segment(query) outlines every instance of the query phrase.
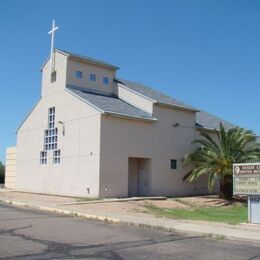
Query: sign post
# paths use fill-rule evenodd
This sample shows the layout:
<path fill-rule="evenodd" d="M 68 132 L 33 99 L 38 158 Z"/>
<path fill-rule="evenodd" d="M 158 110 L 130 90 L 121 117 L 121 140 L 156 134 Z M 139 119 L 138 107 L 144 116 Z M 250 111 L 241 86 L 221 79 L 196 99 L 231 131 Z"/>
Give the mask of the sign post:
<path fill-rule="evenodd" d="M 248 195 L 248 222 L 256 224 L 260 224 L 260 163 L 245 163 L 241 164 L 233 164 L 233 195 Z"/>

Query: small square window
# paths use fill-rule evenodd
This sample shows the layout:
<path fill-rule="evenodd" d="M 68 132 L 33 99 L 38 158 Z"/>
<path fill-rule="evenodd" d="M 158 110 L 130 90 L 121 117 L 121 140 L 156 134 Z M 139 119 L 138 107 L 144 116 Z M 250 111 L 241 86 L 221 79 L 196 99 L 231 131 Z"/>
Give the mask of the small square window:
<path fill-rule="evenodd" d="M 103 77 L 102 82 L 103 80 L 103 84 L 108 85 L 109 83 L 109 78 L 107 77 Z"/>
<path fill-rule="evenodd" d="M 96 75 L 92 73 L 90 75 L 90 80 L 92 81 L 96 81 Z"/>
<path fill-rule="evenodd" d="M 56 82 L 57 74 L 56 70 L 55 72 L 54 70 L 51 74 L 51 83 Z"/>
<path fill-rule="evenodd" d="M 172 159 L 171 162 L 171 169 L 177 169 L 177 160 L 176 159 Z"/>
<path fill-rule="evenodd" d="M 76 78 L 81 79 L 83 78 L 83 74 L 82 71 L 76 71 Z"/>

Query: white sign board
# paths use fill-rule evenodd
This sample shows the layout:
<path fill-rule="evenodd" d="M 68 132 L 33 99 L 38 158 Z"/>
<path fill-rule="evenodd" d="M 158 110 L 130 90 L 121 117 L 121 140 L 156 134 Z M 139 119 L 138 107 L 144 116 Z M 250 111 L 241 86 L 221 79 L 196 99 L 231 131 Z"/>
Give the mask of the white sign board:
<path fill-rule="evenodd" d="M 233 164 L 233 194 L 236 195 L 260 195 L 260 163 L 246 163 L 242 164 Z"/>

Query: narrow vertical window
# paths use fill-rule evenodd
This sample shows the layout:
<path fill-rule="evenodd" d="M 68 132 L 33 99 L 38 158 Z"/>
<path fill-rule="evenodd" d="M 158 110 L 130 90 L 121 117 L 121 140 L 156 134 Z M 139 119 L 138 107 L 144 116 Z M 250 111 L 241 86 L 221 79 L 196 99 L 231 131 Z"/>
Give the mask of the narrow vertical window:
<path fill-rule="evenodd" d="M 177 169 L 177 160 L 176 159 L 172 159 L 171 162 L 171 169 Z"/>
<path fill-rule="evenodd" d="M 55 164 L 59 164 L 60 162 L 60 157 L 61 153 L 60 150 L 54 150 L 53 153 L 53 163 Z"/>
<path fill-rule="evenodd" d="M 41 151 L 40 154 L 40 164 L 42 165 L 46 165 L 47 163 L 47 152 L 45 151 Z"/>
<path fill-rule="evenodd" d="M 53 163 L 60 163 L 60 155 L 61 153 L 59 149 L 58 151 L 58 129 L 55 125 L 56 116 L 55 111 L 55 107 L 51 107 L 48 111 L 48 117 L 47 128 L 48 129 L 44 130 L 44 140 L 43 151 L 40 152 L 40 164 L 45 165 L 43 164 L 47 164 L 47 151 L 52 150 L 53 152 Z"/>
<path fill-rule="evenodd" d="M 57 72 L 55 71 L 54 70 L 51 74 L 51 83 L 56 82 L 57 76 Z"/>

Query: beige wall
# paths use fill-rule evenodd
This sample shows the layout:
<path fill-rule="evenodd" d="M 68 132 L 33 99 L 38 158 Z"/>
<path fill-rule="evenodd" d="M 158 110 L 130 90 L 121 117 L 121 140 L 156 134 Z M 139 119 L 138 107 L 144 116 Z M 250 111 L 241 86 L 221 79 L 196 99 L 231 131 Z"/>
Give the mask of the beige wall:
<path fill-rule="evenodd" d="M 19 130 L 17 134 L 17 189 L 27 191 L 74 196 L 90 196 L 95 197 L 99 195 L 99 164 L 100 142 L 100 113 L 90 107 L 85 103 L 65 91 L 60 91 L 42 98 L 41 100 Z M 47 127 L 48 113 L 48 109 L 53 106 L 56 108 L 56 123 L 59 132 L 58 139 L 58 147 L 61 151 L 61 164 L 56 165 L 52 163 L 53 155 L 53 151 L 48 151 L 48 165 L 40 165 L 40 153 L 43 149 L 44 131 Z M 63 125 L 57 122 L 62 121 L 65 127 L 65 135 L 62 134 L 63 129 Z"/>
<path fill-rule="evenodd" d="M 140 167 L 149 168 L 149 195 L 186 195 L 206 191 L 205 181 L 198 184 L 182 182 L 182 177 L 190 170 L 183 167 L 181 161 L 185 153 L 191 152 L 194 148 L 191 144 L 195 137 L 195 112 L 169 108 L 157 105 L 150 101 L 120 86 L 117 90 L 113 82 L 116 71 L 102 67 L 75 61 L 63 54 L 56 52 L 55 65 L 58 80 L 54 83 L 50 83 L 50 75 L 49 62 L 46 63 L 42 70 L 42 98 L 17 132 L 17 169 L 16 186 L 18 190 L 71 196 L 110 197 L 127 197 L 129 186 L 129 157 L 151 159 L 149 160 L 140 160 Z M 152 114 L 158 120 L 157 122 L 141 121 L 103 115 L 65 90 L 66 84 L 75 85 L 107 93 L 118 93 L 119 97 L 127 102 Z M 61 151 L 61 164 L 57 165 L 52 164 L 53 151 L 48 151 L 48 165 L 40 165 L 40 153 L 43 149 L 44 139 L 44 130 L 47 129 L 48 109 L 55 106 L 56 110 L 56 125 L 59 131 L 58 140 L 58 147 Z M 170 169 L 170 159 L 178 159 L 178 166 L 176 170 Z M 103 85 L 102 76 L 109 76 L 110 85 Z M 89 80 L 89 73 L 95 73 L 97 78 L 96 83 Z M 83 71 L 83 79 L 77 79 L 75 75 L 77 70 Z M 172 127 L 178 122 L 179 127 Z M 61 134 L 65 129 L 65 135 Z"/>
<path fill-rule="evenodd" d="M 57 75 L 57 77 L 56 82 L 51 83 L 50 62 L 50 60 L 46 63 L 42 69 L 42 80 L 41 95 L 42 97 L 53 94 L 54 93 L 60 91 L 64 89 L 66 84 L 67 63 L 67 56 L 58 52 L 54 52 L 55 61 L 54 65 Z"/>
<path fill-rule="evenodd" d="M 115 93 L 115 84 L 112 80 L 116 77 L 116 73 L 114 70 L 106 68 L 96 66 L 96 65 L 85 63 L 68 59 L 68 67 L 66 80 L 67 84 L 72 85 L 83 87 L 89 89 L 96 91 L 99 91 L 112 94 L 113 93 Z M 76 72 L 77 70 L 82 71 L 83 75 L 82 79 L 80 79 L 76 78 Z M 92 72 L 96 75 L 96 81 L 92 81 L 88 78 Z M 110 84 L 106 85 L 102 82 L 103 77 L 108 77 L 109 79 L 109 83 Z"/>
<path fill-rule="evenodd" d="M 152 114 L 153 112 L 153 102 L 141 96 L 136 94 L 129 90 L 124 87 L 121 86 L 121 84 L 118 84 L 117 86 L 118 97 L 123 100 L 132 105 L 147 112 Z"/>
<path fill-rule="evenodd" d="M 5 187 L 8 188 L 13 189 L 15 188 L 16 176 L 16 154 L 17 150 L 16 147 L 8 147 L 6 151 L 6 157 L 5 174 Z"/>
<path fill-rule="evenodd" d="M 195 113 L 182 110 L 176 110 L 155 105 L 154 108 L 154 116 L 159 119 L 156 123 L 146 122 L 115 118 L 107 116 L 102 116 L 101 127 L 101 144 L 100 179 L 100 192 L 101 196 L 108 196 L 111 194 L 120 194 L 120 196 L 128 196 L 128 157 L 143 158 L 151 158 L 151 166 L 150 195 L 186 195 L 196 193 L 195 184 L 183 182 L 182 177 L 188 172 L 188 168 L 184 168 L 181 163 L 184 154 L 193 150 L 191 143 L 195 137 Z M 177 170 L 170 169 L 170 159 L 178 159 L 178 166 Z M 173 127 L 174 123 L 179 123 L 180 127 Z M 108 186 L 110 187 L 109 191 L 104 188 Z"/>

